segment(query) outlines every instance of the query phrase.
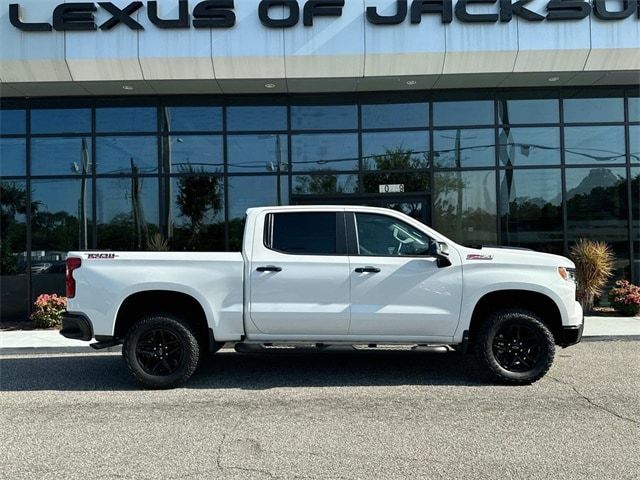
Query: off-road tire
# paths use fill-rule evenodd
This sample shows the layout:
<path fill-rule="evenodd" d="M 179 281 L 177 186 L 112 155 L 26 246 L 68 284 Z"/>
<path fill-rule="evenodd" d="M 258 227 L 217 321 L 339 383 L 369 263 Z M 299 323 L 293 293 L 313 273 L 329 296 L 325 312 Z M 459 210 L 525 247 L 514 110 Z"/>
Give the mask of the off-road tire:
<path fill-rule="evenodd" d="M 555 353 L 555 342 L 552 334 L 539 316 L 530 311 L 517 309 L 509 309 L 493 312 L 479 328 L 476 339 L 475 351 L 480 364 L 491 377 L 501 383 L 516 385 L 527 385 L 533 383 L 543 377 L 550 368 L 553 362 Z M 518 336 L 512 332 L 521 332 L 520 336 L 530 336 L 529 340 L 523 347 L 517 340 L 506 342 L 502 339 Z M 505 364 L 514 357 L 516 357 L 516 365 L 510 366 Z M 513 346 L 515 352 L 503 345 Z M 522 356 L 530 361 L 517 360 Z M 531 362 L 532 366 L 528 368 L 527 364 Z M 535 347 L 529 348 L 533 343 Z"/>
<path fill-rule="evenodd" d="M 136 322 L 127 333 L 124 340 L 122 351 L 124 361 L 134 378 L 145 387 L 151 389 L 168 389 L 173 388 L 187 381 L 195 371 L 198 365 L 200 356 L 200 348 L 199 343 L 191 327 L 179 318 L 166 314 L 153 314 L 145 317 Z M 158 332 L 162 332 L 165 337 L 170 339 L 172 350 L 165 352 L 165 354 L 172 352 L 179 346 L 180 358 L 173 358 L 165 357 L 165 361 L 171 360 L 170 367 L 165 369 L 164 364 L 160 366 L 167 371 L 163 374 L 152 374 L 149 367 L 144 364 L 148 356 L 146 350 L 152 350 L 158 345 L 143 341 L 150 338 L 157 338 Z M 142 354 L 139 349 L 146 349 Z M 168 348 L 164 344 L 162 348 Z"/>

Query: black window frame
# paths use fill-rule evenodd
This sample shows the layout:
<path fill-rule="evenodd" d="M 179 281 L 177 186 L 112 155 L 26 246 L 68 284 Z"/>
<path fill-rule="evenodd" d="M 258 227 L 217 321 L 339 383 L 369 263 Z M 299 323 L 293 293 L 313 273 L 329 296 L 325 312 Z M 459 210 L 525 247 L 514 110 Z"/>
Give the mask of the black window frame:
<path fill-rule="evenodd" d="M 340 210 L 311 210 L 309 211 L 291 211 L 271 212 L 266 214 L 264 223 L 263 240 L 264 247 L 269 250 L 286 255 L 295 256 L 348 256 L 348 245 L 346 232 L 347 230 L 345 222 L 345 212 Z M 335 238 L 336 252 L 332 253 L 307 253 L 291 252 L 278 249 L 273 247 L 273 241 L 274 221 L 276 215 L 309 214 L 315 214 L 322 214 L 331 213 L 335 214 Z"/>

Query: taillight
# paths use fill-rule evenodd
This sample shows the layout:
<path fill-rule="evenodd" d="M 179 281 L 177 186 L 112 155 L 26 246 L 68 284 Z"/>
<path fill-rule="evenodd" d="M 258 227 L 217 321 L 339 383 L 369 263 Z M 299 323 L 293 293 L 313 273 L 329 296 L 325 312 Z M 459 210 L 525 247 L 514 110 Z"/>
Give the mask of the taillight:
<path fill-rule="evenodd" d="M 66 259 L 66 294 L 67 298 L 74 298 L 76 291 L 76 287 L 75 280 L 73 277 L 73 271 L 81 266 L 81 259 L 72 257 Z"/>

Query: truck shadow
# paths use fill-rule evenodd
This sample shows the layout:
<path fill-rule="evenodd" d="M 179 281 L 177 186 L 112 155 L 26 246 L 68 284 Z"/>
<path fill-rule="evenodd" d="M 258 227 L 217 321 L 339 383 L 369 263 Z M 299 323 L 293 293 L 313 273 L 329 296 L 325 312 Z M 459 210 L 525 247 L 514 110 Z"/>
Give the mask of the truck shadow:
<path fill-rule="evenodd" d="M 451 352 L 429 351 L 350 351 L 259 353 L 242 354 L 228 351 L 220 352 L 203 360 L 197 372 L 183 387 L 189 389 L 226 389 L 263 390 L 282 387 L 380 386 L 431 385 L 473 386 L 486 385 L 487 381 L 477 372 L 474 356 Z M 39 391 L 43 390 L 66 391 L 107 391 L 140 390 L 139 386 L 129 374 L 119 354 L 78 354 L 65 356 L 6 356 L 0 360 L 0 391 Z"/>

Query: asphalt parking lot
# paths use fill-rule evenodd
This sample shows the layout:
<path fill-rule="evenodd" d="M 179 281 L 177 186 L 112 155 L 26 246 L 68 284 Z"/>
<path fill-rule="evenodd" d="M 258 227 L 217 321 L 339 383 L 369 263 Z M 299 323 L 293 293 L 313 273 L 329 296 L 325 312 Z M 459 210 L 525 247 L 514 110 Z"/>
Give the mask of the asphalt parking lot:
<path fill-rule="evenodd" d="M 640 479 L 640 341 L 587 342 L 558 352 L 555 365 L 545 379 L 529 387 L 494 386 L 477 376 L 473 357 L 438 351 L 375 351 L 271 354 L 263 355 L 223 352 L 206 361 L 185 388 L 162 392 L 138 390 L 117 354 L 9 355 L 0 358 L 0 477 L 8 479 L 197 478 L 472 478 L 477 479 L 574 478 Z"/>

